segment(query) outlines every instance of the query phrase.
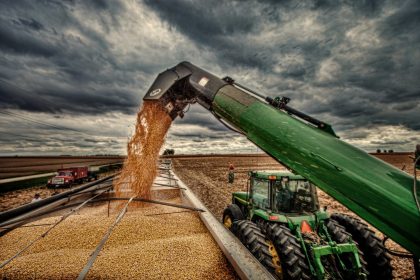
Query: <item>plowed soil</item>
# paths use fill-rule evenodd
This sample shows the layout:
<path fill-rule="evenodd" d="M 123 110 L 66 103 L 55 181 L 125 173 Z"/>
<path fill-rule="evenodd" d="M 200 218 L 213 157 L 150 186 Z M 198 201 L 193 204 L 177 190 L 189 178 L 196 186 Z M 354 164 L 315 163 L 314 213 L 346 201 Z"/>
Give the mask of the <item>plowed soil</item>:
<path fill-rule="evenodd" d="M 251 170 L 280 170 L 285 168 L 268 156 L 255 155 L 227 156 L 215 155 L 213 156 L 178 156 L 173 158 L 174 169 L 176 173 L 194 192 L 203 202 L 215 216 L 221 219 L 224 208 L 231 202 L 231 193 L 237 191 L 245 191 L 247 182 L 247 172 Z M 393 154 L 373 154 L 377 157 L 411 174 L 413 173 L 413 163 L 409 153 L 395 153 Z M 408 279 L 414 276 L 414 272 L 411 259 L 405 259 L 392 257 L 393 272 L 395 279 Z M 355 214 L 325 193 L 319 190 L 318 193 L 321 206 L 328 206 L 329 212 L 340 212 L 355 216 Z M 235 180 L 233 184 L 228 184 L 228 167 L 230 162 L 234 164 L 235 168 Z M 387 246 L 395 250 L 405 250 L 391 241 L 387 241 Z M 380 232 L 372 227 L 372 228 L 382 239 L 383 235 Z"/>
<path fill-rule="evenodd" d="M 33 187 L 26 189 L 22 189 L 8 192 L 4 193 L 0 193 L 0 212 L 6 211 L 23 205 L 31 202 L 35 195 L 35 194 L 39 194 L 41 199 L 47 198 L 51 196 L 59 193 L 64 192 L 69 190 L 69 188 L 64 188 L 50 189 L 45 186 L 45 184 L 40 185 L 34 185 Z M 106 172 L 98 175 L 98 179 L 105 177 L 114 173 L 115 172 Z M 74 185 L 72 188 L 78 187 L 80 185 Z"/>
<path fill-rule="evenodd" d="M 47 156 L 45 157 L 0 157 L 0 179 L 32 175 L 41 173 L 54 172 L 58 169 L 79 166 L 94 166 L 115 163 L 121 163 L 124 159 L 124 157 L 116 156 L 86 156 L 82 157 L 74 156 Z"/>

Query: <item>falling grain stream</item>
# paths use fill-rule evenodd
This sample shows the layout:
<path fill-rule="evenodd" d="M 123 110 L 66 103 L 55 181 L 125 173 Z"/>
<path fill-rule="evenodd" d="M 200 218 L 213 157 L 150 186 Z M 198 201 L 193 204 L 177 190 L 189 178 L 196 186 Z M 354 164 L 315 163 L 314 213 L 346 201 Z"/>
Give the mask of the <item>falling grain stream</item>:
<path fill-rule="evenodd" d="M 196 212 L 183 211 L 169 206 L 143 203 L 140 207 L 129 207 L 128 212 L 112 232 L 87 275 L 88 279 L 235 279 L 237 276 Z M 85 207 L 52 230 L 49 235 L 42 239 L 20 256 L 0 270 L 0 279 L 75 279 L 85 266 L 91 254 L 115 220 L 120 208 L 115 207 L 108 218 L 108 205 L 103 203 L 89 207 Z M 166 134 L 171 124 L 171 119 L 159 104 L 146 101 L 138 114 L 135 132 L 127 147 L 128 156 L 119 179 L 114 184 L 116 197 L 131 197 L 152 198 L 165 187 L 152 187 L 156 176 L 159 153 Z M 39 226 L 19 228 L 0 238 L 0 261 L 5 261 L 29 241 L 47 229 L 42 225 L 56 222 L 61 216 L 57 215 L 30 223 Z M 173 197 L 165 197 L 166 202 L 181 204 L 186 202 L 181 198 L 179 189 L 169 188 L 165 191 L 174 193 Z"/>
<path fill-rule="evenodd" d="M 131 196 L 146 198 L 151 198 L 151 187 L 157 173 L 157 165 L 159 156 L 159 152 L 164 142 L 165 136 L 172 122 L 169 116 L 158 102 L 144 101 L 143 107 L 139 112 L 137 116 L 137 122 L 134 134 L 129 142 L 127 146 L 127 158 L 124 164 L 122 172 L 119 179 L 116 184 L 116 192 L 118 196 L 127 196 L 127 192 Z"/>

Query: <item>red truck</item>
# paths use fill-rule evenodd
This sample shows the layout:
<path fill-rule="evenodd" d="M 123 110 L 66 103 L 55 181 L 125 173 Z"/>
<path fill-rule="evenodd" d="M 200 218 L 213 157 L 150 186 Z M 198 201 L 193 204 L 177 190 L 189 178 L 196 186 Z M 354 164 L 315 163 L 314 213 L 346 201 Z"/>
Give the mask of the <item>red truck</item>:
<path fill-rule="evenodd" d="M 52 188 L 56 188 L 69 187 L 74 184 L 81 183 L 88 180 L 93 179 L 97 179 L 96 174 L 88 171 L 88 167 L 73 167 L 62 169 L 57 170 L 57 175 L 48 181 L 47 187 Z"/>

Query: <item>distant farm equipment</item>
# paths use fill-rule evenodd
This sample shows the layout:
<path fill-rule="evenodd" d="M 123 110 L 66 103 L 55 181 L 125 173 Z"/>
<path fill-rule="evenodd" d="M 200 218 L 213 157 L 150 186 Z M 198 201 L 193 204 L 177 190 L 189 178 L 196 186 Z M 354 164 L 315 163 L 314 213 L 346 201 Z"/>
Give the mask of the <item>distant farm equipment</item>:
<path fill-rule="evenodd" d="M 173 149 L 165 149 L 163 153 L 163 155 L 174 155 L 175 154 L 175 150 Z"/>
<path fill-rule="evenodd" d="M 52 188 L 58 188 L 71 187 L 72 185 L 82 183 L 87 181 L 96 180 L 97 178 L 97 174 L 88 170 L 88 167 L 84 166 L 85 167 L 74 167 L 62 169 L 57 170 L 57 175 L 52 178 L 48 180 L 47 187 Z"/>

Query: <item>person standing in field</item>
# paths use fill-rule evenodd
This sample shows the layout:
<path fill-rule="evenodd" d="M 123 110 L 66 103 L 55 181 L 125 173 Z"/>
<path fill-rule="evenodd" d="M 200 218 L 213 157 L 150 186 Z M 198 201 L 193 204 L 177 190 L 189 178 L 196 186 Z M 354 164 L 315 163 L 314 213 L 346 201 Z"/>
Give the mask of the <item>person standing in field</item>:
<path fill-rule="evenodd" d="M 229 165 L 228 181 L 231 185 L 234 181 L 234 171 L 235 167 L 234 167 L 233 163 L 230 162 Z"/>

